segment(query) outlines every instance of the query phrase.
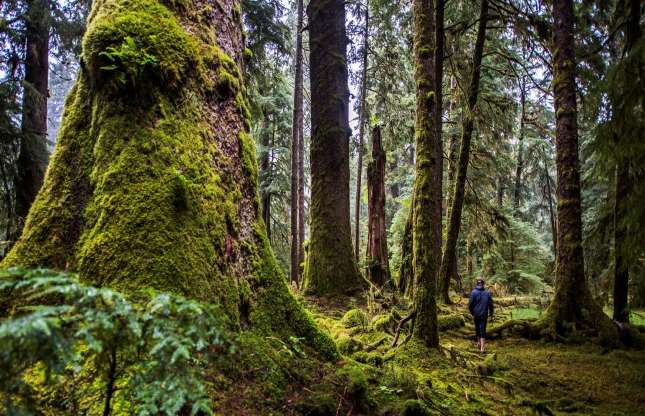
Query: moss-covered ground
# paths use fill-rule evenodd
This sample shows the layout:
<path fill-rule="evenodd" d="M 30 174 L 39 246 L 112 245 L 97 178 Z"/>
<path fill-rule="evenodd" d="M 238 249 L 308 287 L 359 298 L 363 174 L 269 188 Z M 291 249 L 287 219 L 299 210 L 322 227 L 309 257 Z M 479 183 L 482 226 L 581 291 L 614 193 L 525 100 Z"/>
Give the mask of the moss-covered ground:
<path fill-rule="evenodd" d="M 394 348 L 390 346 L 397 321 L 406 312 L 397 301 L 366 302 L 359 298 L 340 298 L 333 301 L 309 298 L 304 300 L 320 327 L 334 338 L 342 355 L 341 360 L 323 363 L 295 338 L 289 342 L 246 334 L 240 341 L 239 360 L 228 360 L 217 365 L 227 376 L 214 377 L 212 381 L 217 412 L 221 414 L 396 415 L 645 415 L 645 352 L 632 350 L 608 350 L 594 343 L 567 345 L 511 338 L 488 342 L 487 354 L 476 352 L 472 335 L 474 331 L 464 301 L 449 307 L 442 306 L 439 321 L 441 329 L 441 350 L 428 350 L 413 340 Z M 501 300 L 496 319 L 488 325 L 493 327 L 509 319 L 539 318 L 543 305 L 524 298 Z M 636 310 L 634 321 L 644 314 Z M 402 332 L 401 341 L 408 334 Z"/>

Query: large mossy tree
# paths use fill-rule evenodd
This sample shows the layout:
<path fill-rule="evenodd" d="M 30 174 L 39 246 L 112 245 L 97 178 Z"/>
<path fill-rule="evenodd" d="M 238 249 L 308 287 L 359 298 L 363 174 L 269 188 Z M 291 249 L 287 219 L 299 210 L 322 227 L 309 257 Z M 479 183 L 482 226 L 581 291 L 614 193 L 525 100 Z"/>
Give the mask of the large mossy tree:
<path fill-rule="evenodd" d="M 312 0 L 307 8 L 309 33 L 311 98 L 311 145 L 310 149 L 311 173 L 310 237 L 305 261 L 304 282 L 305 291 L 310 294 L 325 295 L 356 292 L 367 283 L 361 276 L 353 254 L 350 225 L 349 192 L 349 144 L 350 132 L 348 116 L 349 100 L 347 59 L 346 54 L 347 38 L 345 28 L 345 2 L 341 0 Z"/>
<path fill-rule="evenodd" d="M 439 269 L 439 253 L 441 249 L 442 149 L 441 138 L 435 128 L 435 90 L 434 23 L 433 19 L 434 5 L 433 0 L 415 0 L 412 5 L 414 38 L 413 40 L 416 92 L 415 137 L 416 145 L 416 160 L 414 190 L 412 208 L 412 268 L 413 286 L 412 290 L 414 321 L 413 335 L 429 347 L 438 347 L 439 341 L 437 322 L 436 291 L 436 280 Z"/>
<path fill-rule="evenodd" d="M 286 336 L 295 334 L 328 355 L 335 355 L 333 343 L 322 334 L 289 292 L 284 277 L 275 262 L 259 212 L 255 145 L 248 133 L 249 113 L 242 74 L 244 45 L 239 2 L 235 0 L 196 2 L 164 2 L 156 0 L 95 0 L 82 45 L 81 72 L 68 97 L 56 148 L 43 186 L 29 214 L 23 235 L 1 265 L 5 267 L 15 265 L 73 270 L 93 285 L 108 286 L 134 296 L 152 289 L 177 293 L 200 301 L 218 305 L 235 326 Z"/>
<path fill-rule="evenodd" d="M 576 90 L 575 78 L 576 74 L 576 63 L 574 39 L 574 8 L 572 0 L 554 0 L 553 5 L 553 32 L 554 104 L 556 116 L 557 214 L 556 284 L 554 297 L 541 324 L 549 329 L 548 333 L 565 336 L 576 330 L 592 330 L 608 341 L 616 336 L 612 323 L 592 297 L 585 278 L 582 241 L 582 224 L 580 171 L 579 162 Z"/>

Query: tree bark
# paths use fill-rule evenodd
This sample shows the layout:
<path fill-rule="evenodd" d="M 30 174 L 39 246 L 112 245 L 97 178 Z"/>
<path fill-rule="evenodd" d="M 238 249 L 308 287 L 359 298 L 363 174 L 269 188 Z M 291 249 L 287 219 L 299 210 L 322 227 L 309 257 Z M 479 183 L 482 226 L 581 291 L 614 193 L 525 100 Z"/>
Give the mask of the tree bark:
<path fill-rule="evenodd" d="M 368 244 L 367 248 L 368 274 L 368 280 L 381 288 L 390 281 L 390 275 L 385 218 L 385 173 L 386 155 L 382 146 L 380 126 L 375 126 L 372 132 L 372 159 L 368 165 L 367 170 L 368 202 Z"/>
<path fill-rule="evenodd" d="M 303 0 L 297 0 L 296 46 L 295 57 L 295 64 L 294 100 L 292 126 L 291 184 L 291 271 L 290 276 L 293 283 L 300 285 L 300 272 L 301 254 L 304 234 L 303 229 L 304 221 L 302 217 L 301 200 L 304 201 L 304 185 L 301 176 L 301 162 L 303 149 L 302 145 L 303 105 L 303 56 L 302 47 L 303 9 Z"/>
<path fill-rule="evenodd" d="M 416 168 L 415 189 L 412 208 L 412 244 L 414 287 L 413 301 L 415 317 L 413 335 L 420 340 L 428 347 L 437 348 L 439 344 L 436 303 L 436 281 L 438 266 L 436 252 L 441 246 L 437 246 L 441 233 L 441 160 L 442 156 L 440 138 L 436 134 L 434 109 L 436 102 L 434 56 L 434 30 L 433 15 L 434 7 L 433 0 L 413 0 L 413 39 L 416 91 L 416 108 L 415 125 L 416 147 Z"/>
<path fill-rule="evenodd" d="M 524 76 L 522 76 L 520 82 L 520 124 L 518 142 L 518 150 L 516 170 L 515 178 L 513 206 L 514 206 L 515 215 L 518 215 L 520 207 L 521 201 L 522 176 L 524 165 L 523 155 L 524 147 L 525 124 L 526 92 L 526 85 Z"/>
<path fill-rule="evenodd" d="M 26 17 L 26 51 L 22 117 L 22 130 L 20 151 L 17 163 L 17 175 L 15 183 L 16 201 L 15 213 L 18 219 L 15 238 L 19 236 L 30 208 L 43 182 L 48 161 L 47 136 L 48 65 L 50 20 L 49 3 L 44 0 L 28 0 L 27 4 Z"/>
<path fill-rule="evenodd" d="M 615 335 L 612 324 L 592 298 L 585 279 L 583 253 L 579 162 L 578 154 L 577 114 L 575 76 L 576 68 L 574 38 L 574 9 L 572 0 L 554 0 L 553 7 L 554 89 L 554 104 L 556 116 L 557 214 L 557 227 L 556 284 L 554 297 L 547 311 L 544 322 L 553 328 L 555 333 L 563 336 L 572 330 L 584 327 L 600 330 L 607 336 Z"/>
<path fill-rule="evenodd" d="M 628 299 L 629 277 L 629 262 L 624 253 L 628 250 L 626 239 L 628 230 L 623 221 L 628 214 L 627 199 L 632 191 L 633 184 L 630 173 L 629 160 L 619 155 L 616 168 L 614 219 L 614 245 L 615 261 L 613 297 L 613 319 L 620 322 L 629 322 L 629 304 Z M 629 13 L 625 33 L 625 54 L 629 54 L 634 45 L 641 35 L 640 25 L 641 9 L 640 0 L 630 0 L 629 5 Z"/>
<path fill-rule="evenodd" d="M 272 181 L 272 149 L 275 131 L 275 123 L 272 123 L 272 136 L 266 135 L 262 138 L 262 144 L 264 148 L 264 152 L 261 158 L 260 165 L 260 177 L 262 178 L 265 185 L 270 185 Z M 263 188 L 261 191 L 261 199 L 262 217 L 264 221 L 269 242 L 271 241 L 271 191 Z"/>
<path fill-rule="evenodd" d="M 258 169 L 254 143 L 249 134 L 250 116 L 244 90 L 242 64 L 244 48 L 239 0 L 210 0 L 205 3 L 184 3 L 174 6 L 156 1 L 105 0 L 94 4 L 83 43 L 83 64 L 76 83 L 68 97 L 57 145 L 44 184 L 30 211 L 22 236 L 0 267 L 16 265 L 74 270 L 88 283 L 111 287 L 129 295 L 144 296 L 151 290 L 167 291 L 218 306 L 234 328 L 252 327 L 264 333 L 285 338 L 294 335 L 330 358 L 337 356 L 333 341 L 320 332 L 290 292 L 270 249 L 260 211 L 258 192 Z M 108 71 L 108 54 L 132 43 L 155 64 L 141 64 L 134 74 L 116 60 Z"/>
<path fill-rule="evenodd" d="M 473 65 L 467 100 L 468 112 L 463 121 L 461 143 L 457 168 L 457 175 L 454 187 L 452 203 L 448 225 L 447 237 L 441 267 L 440 281 L 441 287 L 441 294 L 444 302 L 451 303 L 448 291 L 451 279 L 456 279 L 456 249 L 461 223 L 466 180 L 470 154 L 470 147 L 474 124 L 474 112 L 478 96 L 482 60 L 488 15 L 488 0 L 482 0 L 477 35 L 473 57 Z"/>
<path fill-rule="evenodd" d="M 307 9 L 309 25 L 312 136 L 310 149 L 311 175 L 310 240 L 304 275 L 304 286 L 307 294 L 328 295 L 340 293 L 351 293 L 364 287 L 365 281 L 360 274 L 355 260 L 351 237 L 349 206 L 349 140 L 351 133 L 348 120 L 349 93 L 346 54 L 347 37 L 345 31 L 345 2 L 341 0 L 312 0 Z"/>
<path fill-rule="evenodd" d="M 358 263 L 360 255 L 360 224 L 361 202 L 362 174 L 363 169 L 364 137 L 365 125 L 367 122 L 367 111 L 366 107 L 367 93 L 367 74 L 368 56 L 369 16 L 369 0 L 367 0 L 365 7 L 365 23 L 363 40 L 362 63 L 361 86 L 359 124 L 359 136 L 356 181 L 355 208 L 355 242 L 354 246 L 356 259 Z"/>

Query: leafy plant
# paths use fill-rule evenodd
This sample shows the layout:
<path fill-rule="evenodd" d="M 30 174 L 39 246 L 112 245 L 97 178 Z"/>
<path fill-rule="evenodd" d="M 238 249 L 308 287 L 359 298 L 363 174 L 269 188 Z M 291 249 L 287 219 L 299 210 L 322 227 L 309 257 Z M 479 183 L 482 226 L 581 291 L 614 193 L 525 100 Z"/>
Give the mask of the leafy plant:
<path fill-rule="evenodd" d="M 191 414 L 212 414 L 202 374 L 207 360 L 233 352 L 234 346 L 223 330 L 223 325 L 211 307 L 177 296 L 164 293 L 151 295 L 147 301 L 136 303 L 110 289 L 87 286 L 80 283 L 75 275 L 40 269 L 34 270 L 9 269 L 0 273 L 0 290 L 28 303 L 43 301 L 48 304 L 21 308 L 25 313 L 5 320 L 0 327 L 0 394 L 3 398 L 5 415 L 31 414 L 39 400 L 36 392 L 44 387 L 66 396 L 58 410 L 69 412 L 73 409 L 94 412 L 101 410 L 103 415 L 110 415 L 115 408 L 139 415 L 177 414 L 181 410 L 189 410 Z M 60 391 L 70 385 L 72 389 L 84 389 L 82 397 L 93 399 L 79 403 L 74 393 Z"/>
<path fill-rule="evenodd" d="M 101 67 L 101 70 L 115 72 L 117 81 L 124 86 L 129 80 L 134 86 L 139 78 L 144 69 L 148 67 L 153 68 L 157 67 L 158 61 L 155 56 L 140 48 L 132 37 L 126 36 L 121 44 L 117 47 L 109 47 L 98 55 L 105 58 L 110 63 Z"/>

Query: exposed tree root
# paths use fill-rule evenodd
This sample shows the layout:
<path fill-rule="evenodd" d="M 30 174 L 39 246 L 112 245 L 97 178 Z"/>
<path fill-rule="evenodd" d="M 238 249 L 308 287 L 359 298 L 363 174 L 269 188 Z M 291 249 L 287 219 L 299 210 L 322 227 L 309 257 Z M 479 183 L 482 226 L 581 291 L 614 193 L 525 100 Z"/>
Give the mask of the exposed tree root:
<path fill-rule="evenodd" d="M 410 314 L 401 319 L 396 329 L 394 338 L 391 345 L 392 348 L 396 347 L 400 334 L 402 328 L 408 321 L 413 320 L 412 322 L 412 326 L 414 326 L 414 319 L 416 315 L 416 310 L 413 310 Z M 404 341 L 405 344 L 409 339 L 411 337 L 408 335 Z"/>

